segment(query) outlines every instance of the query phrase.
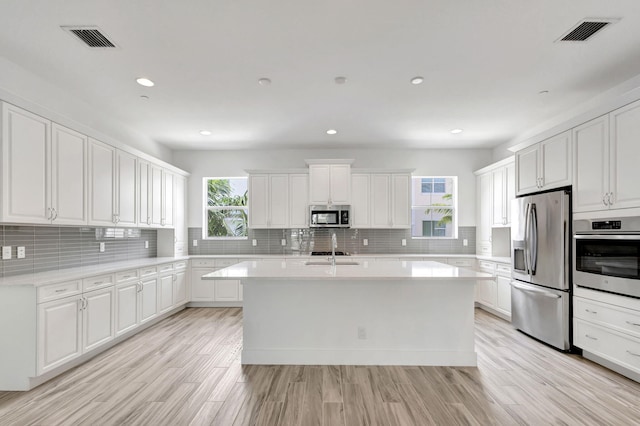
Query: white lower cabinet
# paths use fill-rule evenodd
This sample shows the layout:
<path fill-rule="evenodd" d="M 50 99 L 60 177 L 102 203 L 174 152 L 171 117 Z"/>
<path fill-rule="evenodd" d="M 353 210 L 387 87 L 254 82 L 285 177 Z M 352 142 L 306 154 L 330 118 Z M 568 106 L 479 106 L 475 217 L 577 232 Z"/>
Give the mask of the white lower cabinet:
<path fill-rule="evenodd" d="M 214 271 L 243 261 L 243 259 L 235 259 L 220 258 L 216 259 L 196 259 L 192 260 L 191 278 L 191 302 L 237 302 L 242 301 L 242 286 L 240 280 L 204 280 L 202 276 Z"/>
<path fill-rule="evenodd" d="M 138 281 L 117 285 L 115 289 L 115 306 L 116 310 L 115 319 L 115 330 L 116 336 L 120 335 L 136 327 L 139 322 L 139 300 L 140 282 Z"/>
<path fill-rule="evenodd" d="M 506 319 L 511 319 L 511 267 L 508 265 L 482 260 L 478 261 L 478 269 L 482 272 L 491 274 L 495 277 L 495 281 L 478 281 L 476 289 L 476 302 L 480 307 L 500 316 Z"/>
<path fill-rule="evenodd" d="M 140 301 L 140 323 L 144 323 L 152 319 L 158 315 L 158 280 L 155 276 L 141 281 L 139 293 Z"/>
<path fill-rule="evenodd" d="M 94 291 L 84 294 L 84 306 L 82 310 L 83 322 L 83 352 L 89 351 L 100 345 L 105 343 L 114 338 L 114 288 L 111 287 Z"/>
<path fill-rule="evenodd" d="M 159 313 L 163 313 L 169 310 L 173 307 L 173 274 L 168 275 L 164 275 L 159 278 L 159 286 L 158 309 Z"/>
<path fill-rule="evenodd" d="M 202 276 L 215 270 L 212 266 L 211 268 L 192 268 L 191 275 L 191 300 L 195 302 L 214 302 L 214 288 L 213 281 L 202 279 Z"/>
<path fill-rule="evenodd" d="M 640 380 L 640 303 L 637 299 L 575 287 L 574 296 L 573 341 L 575 345 L 583 350 L 583 355 L 635 380 Z"/>
<path fill-rule="evenodd" d="M 214 293 L 215 301 L 239 301 L 239 280 L 214 280 Z"/>
<path fill-rule="evenodd" d="M 83 300 L 81 294 L 49 302 L 38 304 L 38 342 L 37 346 L 38 358 L 37 373 L 42 374 L 59 366 L 81 355 L 82 351 L 82 310 Z"/>
<path fill-rule="evenodd" d="M 173 305 L 175 306 L 187 303 L 188 301 L 188 283 L 186 270 L 181 271 L 177 271 L 173 276 Z"/>

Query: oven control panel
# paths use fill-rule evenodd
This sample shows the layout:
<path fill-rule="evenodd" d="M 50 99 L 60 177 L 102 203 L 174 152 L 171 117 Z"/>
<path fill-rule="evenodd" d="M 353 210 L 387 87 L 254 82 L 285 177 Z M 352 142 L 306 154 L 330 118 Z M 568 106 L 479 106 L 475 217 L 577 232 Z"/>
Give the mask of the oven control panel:
<path fill-rule="evenodd" d="M 592 229 L 595 230 L 620 230 L 622 226 L 622 225 L 621 221 L 617 220 L 613 220 L 615 221 L 593 221 L 592 224 Z"/>

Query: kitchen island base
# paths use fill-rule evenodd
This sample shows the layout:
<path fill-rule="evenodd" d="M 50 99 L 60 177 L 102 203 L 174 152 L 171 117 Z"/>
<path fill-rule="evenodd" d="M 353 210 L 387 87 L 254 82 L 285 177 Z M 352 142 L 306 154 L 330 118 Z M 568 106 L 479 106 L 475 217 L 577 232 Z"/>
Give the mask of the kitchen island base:
<path fill-rule="evenodd" d="M 474 290 L 476 281 L 472 279 L 444 279 L 432 278 L 421 280 L 392 279 L 338 280 L 273 279 L 243 278 L 244 291 L 243 326 L 244 330 L 242 364 L 370 365 L 477 366 L 474 338 Z"/>

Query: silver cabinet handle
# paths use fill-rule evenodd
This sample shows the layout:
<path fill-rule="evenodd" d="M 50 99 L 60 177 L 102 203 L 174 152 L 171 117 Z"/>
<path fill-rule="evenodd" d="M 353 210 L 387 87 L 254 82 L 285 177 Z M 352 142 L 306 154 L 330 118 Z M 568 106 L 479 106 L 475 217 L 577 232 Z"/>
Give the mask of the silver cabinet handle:
<path fill-rule="evenodd" d="M 147 225 L 150 225 L 151 223 L 151 219 L 149 216 L 147 219 Z"/>
<path fill-rule="evenodd" d="M 633 356 L 640 357 L 640 354 L 632 352 L 633 351 L 626 350 L 627 353 Z"/>
<path fill-rule="evenodd" d="M 597 311 L 593 311 L 589 309 L 585 309 L 586 312 L 594 314 L 597 314 Z"/>
<path fill-rule="evenodd" d="M 59 289 L 55 290 L 56 293 L 60 293 L 68 291 L 67 290 L 67 288 L 63 288 L 65 289 Z"/>
<path fill-rule="evenodd" d="M 58 213 L 56 209 L 55 208 L 51 209 L 53 210 L 53 214 L 54 214 L 52 221 L 55 221 L 57 219 L 58 215 Z"/>
<path fill-rule="evenodd" d="M 47 208 L 47 209 L 49 213 L 47 217 L 47 221 L 48 220 L 52 221 L 53 219 L 52 220 L 53 214 L 53 209 L 50 207 Z"/>
<path fill-rule="evenodd" d="M 592 340 L 598 340 L 598 338 L 590 336 L 591 335 L 585 334 L 585 338 L 586 337 Z"/>
<path fill-rule="evenodd" d="M 625 321 L 627 324 L 635 326 L 640 326 L 640 323 L 637 323 L 629 321 Z"/>
<path fill-rule="evenodd" d="M 613 205 L 614 204 L 613 197 L 613 192 L 609 192 L 608 195 L 608 203 L 609 205 Z"/>
<path fill-rule="evenodd" d="M 78 300 L 78 310 L 81 311 L 83 310 L 83 299 L 81 298 L 79 299 Z"/>
<path fill-rule="evenodd" d="M 603 205 L 607 206 L 608 204 L 606 199 L 607 195 L 606 192 L 602 197 L 602 199 Z"/>

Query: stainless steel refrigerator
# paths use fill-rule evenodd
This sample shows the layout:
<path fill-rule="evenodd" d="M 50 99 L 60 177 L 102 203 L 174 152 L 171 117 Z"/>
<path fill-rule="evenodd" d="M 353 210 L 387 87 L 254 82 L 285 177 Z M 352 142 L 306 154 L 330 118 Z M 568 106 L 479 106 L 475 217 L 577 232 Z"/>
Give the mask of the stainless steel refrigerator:
<path fill-rule="evenodd" d="M 520 197 L 513 201 L 511 233 L 512 265 L 511 299 L 512 303 L 512 323 L 516 328 L 529 335 L 561 350 L 571 349 L 570 324 L 571 290 L 570 271 L 570 193 L 568 189 Z"/>

